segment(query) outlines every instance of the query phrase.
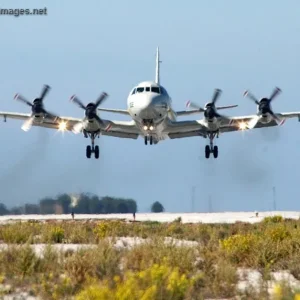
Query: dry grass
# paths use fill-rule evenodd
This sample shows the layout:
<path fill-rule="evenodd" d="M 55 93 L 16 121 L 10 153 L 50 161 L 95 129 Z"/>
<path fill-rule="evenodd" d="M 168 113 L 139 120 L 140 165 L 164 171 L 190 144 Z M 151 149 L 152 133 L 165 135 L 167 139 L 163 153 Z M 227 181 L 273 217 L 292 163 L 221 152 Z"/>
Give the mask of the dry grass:
<path fill-rule="evenodd" d="M 270 271 L 289 269 L 296 279 L 300 279 L 300 266 L 299 262 L 300 246 L 299 220 L 284 220 L 278 216 L 253 225 L 244 223 L 211 225 L 205 224 L 181 224 L 180 220 L 170 223 L 147 222 L 141 223 L 127 223 L 120 221 L 103 221 L 91 222 L 69 221 L 44 223 L 36 222 L 22 222 L 0 226 L 0 240 L 10 246 L 0 249 L 0 284 L 9 284 L 12 290 L 20 287 L 44 299 L 62 299 L 77 295 L 77 299 L 183 299 L 230 298 L 240 294 L 241 299 L 268 299 L 265 282 L 270 279 Z M 242 293 L 237 290 L 238 275 L 236 271 L 238 267 L 256 268 L 264 275 L 260 290 L 249 289 Z M 147 238 L 146 242 L 131 248 L 115 248 L 112 240 L 108 241 L 106 237 L 124 237 L 126 236 Z M 94 244 L 95 247 L 73 251 L 57 251 L 50 245 L 57 243 L 71 243 Z M 164 237 L 197 241 L 199 246 L 179 246 L 174 243 L 165 244 Z M 295 291 L 289 286 L 283 284 L 278 289 L 283 296 L 277 299 L 293 299 Z M 42 255 L 37 255 L 30 246 L 35 243 L 48 243 Z"/>

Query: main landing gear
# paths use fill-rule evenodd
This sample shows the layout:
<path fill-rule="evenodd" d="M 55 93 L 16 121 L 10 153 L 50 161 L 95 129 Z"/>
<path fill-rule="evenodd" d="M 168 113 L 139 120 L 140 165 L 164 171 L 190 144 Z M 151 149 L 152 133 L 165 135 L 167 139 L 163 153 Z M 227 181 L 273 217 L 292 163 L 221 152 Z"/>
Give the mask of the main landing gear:
<path fill-rule="evenodd" d="M 84 130 L 84 135 L 86 138 L 89 137 L 91 138 L 91 143 L 92 143 L 91 147 L 89 144 L 86 148 L 86 156 L 87 158 L 91 158 L 91 154 L 94 153 L 96 159 L 98 159 L 100 154 L 99 147 L 97 144 L 95 147 L 95 139 L 97 135 L 99 138 L 99 134 L 97 133 L 88 133 L 85 131 Z"/>
<path fill-rule="evenodd" d="M 144 140 L 146 146 L 148 144 L 148 140 L 151 146 L 153 143 L 153 137 L 151 136 L 146 136 L 145 135 Z"/>
<path fill-rule="evenodd" d="M 214 158 L 217 158 L 218 156 L 218 146 L 214 146 L 213 143 L 213 139 L 214 139 L 216 135 L 218 139 L 218 133 L 209 133 L 210 145 L 206 145 L 205 148 L 205 157 L 208 159 L 210 157 L 210 153 L 213 153 Z"/>

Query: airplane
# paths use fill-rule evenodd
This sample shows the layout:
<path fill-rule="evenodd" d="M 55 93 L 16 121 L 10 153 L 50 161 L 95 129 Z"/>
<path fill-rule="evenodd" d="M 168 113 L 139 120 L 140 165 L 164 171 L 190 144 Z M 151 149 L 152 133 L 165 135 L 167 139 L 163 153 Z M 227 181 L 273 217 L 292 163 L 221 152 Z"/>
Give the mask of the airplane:
<path fill-rule="evenodd" d="M 118 109 L 98 108 L 108 96 L 104 91 L 95 102 L 91 102 L 86 105 L 83 104 L 75 94 L 69 99 L 85 111 L 84 118 L 62 117 L 54 118 L 44 113 L 42 122 L 33 120 L 31 125 L 55 129 L 61 131 L 71 131 L 76 134 L 82 133 L 84 137 L 91 139 L 91 145 L 86 146 L 86 157 L 91 158 L 92 153 L 98 160 L 100 153 L 99 146 L 95 144 L 95 139 L 103 135 L 121 138 L 138 139 L 140 136 L 144 138 L 145 145 L 155 145 L 164 140 L 191 137 L 201 137 L 210 139 L 210 146 L 205 146 L 205 157 L 209 158 L 211 151 L 214 155 L 214 159 L 218 157 L 218 148 L 212 145 L 213 139 L 221 133 L 244 130 L 249 129 L 246 124 L 256 116 L 234 117 L 228 117 L 219 115 L 216 109 L 236 107 L 236 105 L 216 108 L 214 105 L 220 93 L 220 90 L 216 90 L 213 98 L 210 104 L 206 104 L 204 111 L 205 112 L 204 119 L 200 120 L 193 120 L 177 121 L 177 117 L 198 114 L 204 110 L 199 107 L 193 110 L 175 111 L 172 106 L 172 100 L 167 91 L 160 83 L 160 69 L 159 48 L 157 48 L 156 55 L 155 81 L 142 81 L 130 91 L 127 100 L 127 109 Z M 121 121 L 107 120 L 100 117 L 99 111 L 122 114 L 131 117 L 131 121 Z M 5 121 L 9 118 L 25 120 L 32 119 L 32 114 L 8 112 L 0 112 L 0 116 L 3 116 Z M 270 123 L 263 123 L 259 122 L 252 128 L 268 127 Z M 300 113 L 292 113 L 299 117 Z"/>

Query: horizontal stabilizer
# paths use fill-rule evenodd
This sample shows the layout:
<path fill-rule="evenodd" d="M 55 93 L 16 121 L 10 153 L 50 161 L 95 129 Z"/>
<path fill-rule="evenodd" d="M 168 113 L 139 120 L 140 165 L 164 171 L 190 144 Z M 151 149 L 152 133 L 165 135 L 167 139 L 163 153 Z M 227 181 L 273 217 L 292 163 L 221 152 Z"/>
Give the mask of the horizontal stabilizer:
<path fill-rule="evenodd" d="M 182 111 L 177 111 L 176 114 L 178 116 L 185 116 L 197 114 L 201 113 L 203 112 L 198 110 L 200 109 L 195 109 L 197 110 Z"/>
<path fill-rule="evenodd" d="M 104 111 L 108 112 L 121 114 L 125 115 L 129 115 L 129 114 L 128 110 L 120 109 L 110 109 L 102 108 L 98 108 L 99 111 Z"/>
<path fill-rule="evenodd" d="M 239 105 L 231 105 L 227 106 L 224 106 L 216 107 L 217 110 L 225 109 L 234 108 L 238 106 Z"/>

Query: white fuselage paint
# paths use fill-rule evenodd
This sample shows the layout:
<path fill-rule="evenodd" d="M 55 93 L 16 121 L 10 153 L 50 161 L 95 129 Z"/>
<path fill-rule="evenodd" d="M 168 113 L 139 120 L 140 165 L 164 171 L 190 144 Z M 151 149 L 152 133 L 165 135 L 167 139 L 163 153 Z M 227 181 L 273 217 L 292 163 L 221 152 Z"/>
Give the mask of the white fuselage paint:
<path fill-rule="evenodd" d="M 129 113 L 132 118 L 136 123 L 137 126 L 140 130 L 142 136 L 152 135 L 157 141 L 165 139 L 166 137 L 163 133 L 166 123 L 169 121 L 168 112 L 171 108 L 172 101 L 166 90 L 162 86 L 158 84 L 153 81 L 145 81 L 138 84 L 135 88 L 131 90 L 127 100 L 127 104 Z M 159 91 L 160 92 L 154 92 L 152 88 Z M 144 127 L 147 126 L 147 129 Z"/>

